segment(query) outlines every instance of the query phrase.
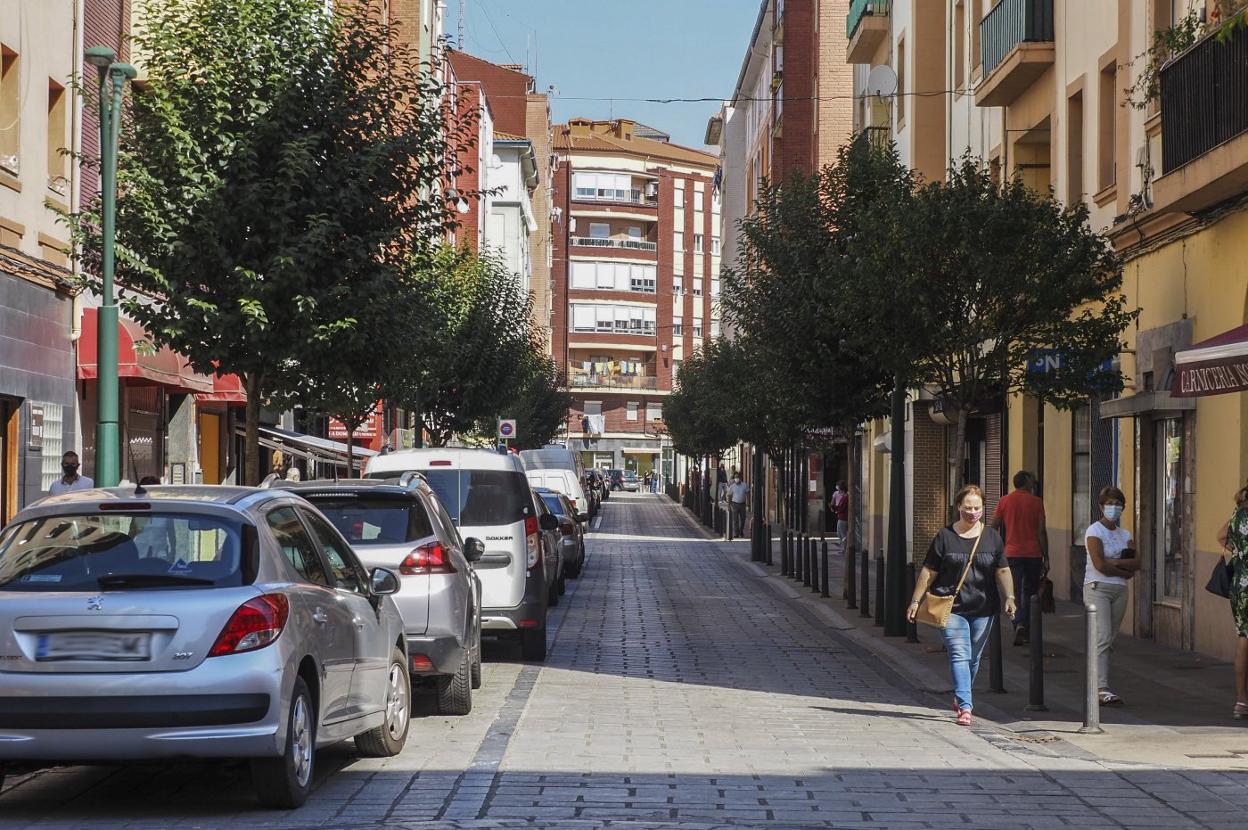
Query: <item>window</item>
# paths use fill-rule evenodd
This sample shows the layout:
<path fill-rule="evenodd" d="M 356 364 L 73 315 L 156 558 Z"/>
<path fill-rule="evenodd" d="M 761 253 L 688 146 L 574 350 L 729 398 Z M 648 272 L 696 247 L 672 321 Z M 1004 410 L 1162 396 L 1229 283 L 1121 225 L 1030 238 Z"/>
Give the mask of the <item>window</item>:
<path fill-rule="evenodd" d="M 695 279 L 693 283 L 693 287 L 692 292 L 693 296 L 698 297 L 703 296 L 703 289 L 702 284 L 700 279 Z"/>
<path fill-rule="evenodd" d="M 697 253 L 703 253 L 703 234 L 694 234 L 693 236 L 694 252 Z"/>
<path fill-rule="evenodd" d="M 654 336 L 656 329 L 656 310 L 653 306 L 601 305 L 574 303 L 572 307 L 572 330 L 580 332 L 595 332 Z"/>
<path fill-rule="evenodd" d="M 652 268 L 649 269 L 645 266 L 632 266 L 632 274 L 630 278 L 630 287 L 632 291 L 648 293 L 656 293 L 656 278 Z"/>
<path fill-rule="evenodd" d="M 1072 206 L 1082 200 L 1084 192 L 1083 158 L 1084 125 L 1083 94 L 1082 90 L 1071 97 L 1068 102 L 1067 136 L 1067 186 L 1066 201 Z"/>
<path fill-rule="evenodd" d="M 293 507 L 283 506 L 270 511 L 266 516 L 266 521 L 285 557 L 299 575 L 304 579 L 315 584 L 329 586 L 330 582 L 314 546 Z"/>
<path fill-rule="evenodd" d="M 657 421 L 662 419 L 662 404 L 659 402 L 647 402 L 646 407 L 646 421 Z"/>
<path fill-rule="evenodd" d="M 1116 76 L 1117 64 L 1112 61 L 1100 71 L 1099 80 L 1098 124 L 1099 140 L 1098 163 L 1098 190 L 1103 190 L 1116 183 L 1116 162 L 1115 157 L 1117 118 L 1118 113 Z"/>
<path fill-rule="evenodd" d="M 677 274 L 673 276 L 673 294 L 678 295 L 683 295 L 684 291 L 684 284 L 683 275 Z"/>
<path fill-rule="evenodd" d="M 610 201 L 632 201 L 631 175 L 625 174 L 598 173 L 575 173 L 573 179 L 574 196 L 579 199 Z"/>
<path fill-rule="evenodd" d="M 721 255 L 721 239 L 717 236 L 712 236 L 712 254 L 716 256 Z"/>
<path fill-rule="evenodd" d="M 682 252 L 684 251 L 684 232 L 673 232 L 673 244 L 674 250 Z"/>
<path fill-rule="evenodd" d="M 602 401 L 586 401 L 584 407 L 584 414 L 588 416 L 602 416 Z"/>
<path fill-rule="evenodd" d="M 353 561 L 353 554 L 345 546 L 323 517 L 311 511 L 299 511 L 311 527 L 314 537 L 319 543 L 324 556 L 329 565 L 334 587 L 356 593 L 363 593 L 364 583 Z"/>
<path fill-rule="evenodd" d="M 635 226 L 630 226 L 627 230 L 628 239 L 638 241 L 642 239 L 642 228 Z"/>
<path fill-rule="evenodd" d="M 627 404 L 626 420 L 631 421 L 638 421 L 638 415 L 639 403 L 634 401 L 629 401 Z"/>
<path fill-rule="evenodd" d="M 675 208 L 679 210 L 683 210 L 685 205 L 685 181 L 677 179 L 674 183 L 674 198 Z"/>
<path fill-rule="evenodd" d="M 597 287 L 596 267 L 596 263 L 591 262 L 573 261 L 571 264 L 571 287 L 574 289 L 593 289 Z"/>
<path fill-rule="evenodd" d="M 618 287 L 617 278 L 618 274 L 614 263 L 597 263 L 596 271 L 597 277 L 597 289 L 612 290 Z"/>
<path fill-rule="evenodd" d="M 41 472 L 41 486 L 43 491 L 48 491 L 52 484 L 62 477 L 61 460 L 64 451 L 63 440 L 64 429 L 62 405 L 50 403 L 27 404 L 33 412 L 36 406 L 42 411 L 42 424 L 43 438 Z"/>
<path fill-rule="evenodd" d="M 966 63 L 966 23 L 965 4 L 963 0 L 958 0 L 955 7 L 954 18 L 954 56 L 953 77 L 955 93 L 962 93 L 966 79 L 965 67 Z"/>
<path fill-rule="evenodd" d="M 672 376 L 675 380 L 679 375 L 683 361 L 681 360 L 672 360 Z"/>
<path fill-rule="evenodd" d="M 679 321 L 674 322 L 672 327 L 673 331 L 673 336 L 683 336 L 683 322 Z"/>
<path fill-rule="evenodd" d="M 596 324 L 596 306 L 588 305 L 573 304 L 572 309 L 573 314 L 572 327 L 574 331 L 594 331 Z"/>
<path fill-rule="evenodd" d="M 720 321 L 714 318 L 711 322 L 711 338 L 718 338 L 720 335 Z"/>
<path fill-rule="evenodd" d="M 711 296 L 715 298 L 719 297 L 721 289 L 721 281 L 717 279 L 711 279 Z"/>
<path fill-rule="evenodd" d="M 18 54 L 0 44 L 0 167 L 15 175 L 19 174 L 19 140 L 21 128 L 21 99 Z"/>
<path fill-rule="evenodd" d="M 68 181 L 65 180 L 66 158 L 61 151 L 67 146 L 66 133 L 66 97 L 64 87 L 50 79 L 48 89 L 47 156 L 48 185 L 59 194 L 68 197 Z"/>
<path fill-rule="evenodd" d="M 1080 406 L 1072 411 L 1072 522 L 1075 544 L 1082 546 L 1088 524 L 1095 519 L 1092 509 L 1093 499 L 1091 479 L 1091 438 L 1090 407 Z"/>
<path fill-rule="evenodd" d="M 898 40 L 896 58 L 897 88 L 895 96 L 896 106 L 896 114 L 895 121 L 899 127 L 904 125 L 906 109 L 906 63 L 905 42 L 904 38 Z"/>
<path fill-rule="evenodd" d="M 610 227 L 608 223 L 590 223 L 590 237 L 597 239 L 605 239 L 610 237 Z"/>
<path fill-rule="evenodd" d="M 327 496 L 310 496 L 309 499 L 351 545 L 384 545 L 401 544 L 425 538 L 433 533 L 429 518 L 421 504 L 406 498 L 383 498 Z"/>
<path fill-rule="evenodd" d="M 1183 553 L 1183 516 L 1184 506 L 1183 479 L 1185 457 L 1182 418 L 1171 418 L 1156 422 L 1156 450 L 1155 532 L 1154 539 L 1156 600 L 1180 601 L 1182 597 Z"/>
<path fill-rule="evenodd" d="M 700 211 L 704 210 L 704 191 L 695 190 L 693 195 L 694 203 L 694 211 Z"/>
<path fill-rule="evenodd" d="M 983 15 L 983 0 L 972 0 L 971 11 L 971 61 L 973 66 L 978 68 L 982 66 L 982 58 L 980 42 L 980 25 Z"/>
<path fill-rule="evenodd" d="M 702 325 L 700 320 L 695 319 L 693 323 L 693 329 L 692 333 L 694 338 L 701 338 L 703 335 Z"/>

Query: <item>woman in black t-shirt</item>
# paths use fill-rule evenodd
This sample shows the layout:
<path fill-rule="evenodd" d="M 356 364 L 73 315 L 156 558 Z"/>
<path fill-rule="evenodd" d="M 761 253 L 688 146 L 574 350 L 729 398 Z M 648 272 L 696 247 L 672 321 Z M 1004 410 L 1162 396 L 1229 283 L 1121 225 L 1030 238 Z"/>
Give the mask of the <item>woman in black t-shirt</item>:
<path fill-rule="evenodd" d="M 907 614 L 909 620 L 914 621 L 921 600 L 930 587 L 933 593 L 946 596 L 952 594 L 966 569 L 971 552 L 975 551 L 974 561 L 954 602 L 953 611 L 943 630 L 955 692 L 954 707 L 958 712 L 957 724 L 970 726 L 972 709 L 972 687 L 993 621 L 1001 610 L 1000 597 L 1005 596 L 1005 612 L 1011 616 L 1015 613 L 1015 598 L 1012 593 L 1013 583 L 1000 534 L 982 522 L 984 512 L 982 491 L 976 485 L 967 485 L 954 497 L 960 519 L 940 530 L 930 544 Z"/>

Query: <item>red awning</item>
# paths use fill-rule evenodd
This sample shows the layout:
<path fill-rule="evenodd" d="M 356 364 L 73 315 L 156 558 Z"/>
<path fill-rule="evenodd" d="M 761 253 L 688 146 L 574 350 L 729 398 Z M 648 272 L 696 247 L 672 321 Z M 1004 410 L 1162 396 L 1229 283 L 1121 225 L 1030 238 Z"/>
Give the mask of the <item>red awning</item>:
<path fill-rule="evenodd" d="M 1244 391 L 1248 391 L 1248 325 L 1244 325 L 1198 343 L 1176 353 L 1171 395 L 1175 397 L 1197 397 Z"/>
<path fill-rule="evenodd" d="M 195 373 L 183 357 L 167 347 L 154 350 L 151 338 L 139 323 L 123 317 L 119 320 L 118 343 L 118 375 L 142 383 L 160 384 L 183 392 L 210 393 L 214 391 L 213 378 Z M 81 338 L 79 342 L 79 358 L 77 376 L 80 380 L 93 380 L 98 378 L 98 308 L 86 308 L 84 312 Z"/>
<path fill-rule="evenodd" d="M 211 392 L 196 394 L 196 401 L 203 403 L 223 403 L 231 405 L 246 405 L 246 390 L 240 377 L 234 374 L 225 375 L 213 374 L 212 379 L 213 388 Z"/>

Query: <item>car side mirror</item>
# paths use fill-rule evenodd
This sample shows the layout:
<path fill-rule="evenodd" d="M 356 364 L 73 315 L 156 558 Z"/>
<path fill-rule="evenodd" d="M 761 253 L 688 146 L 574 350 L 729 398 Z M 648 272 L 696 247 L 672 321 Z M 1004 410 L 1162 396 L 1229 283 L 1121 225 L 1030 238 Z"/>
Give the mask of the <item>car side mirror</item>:
<path fill-rule="evenodd" d="M 372 594 L 378 596 L 391 595 L 397 593 L 400 587 L 399 578 L 394 572 L 385 568 L 375 568 L 370 573 Z"/>
<path fill-rule="evenodd" d="M 552 514 L 548 513 L 540 515 L 539 522 L 539 526 L 542 530 L 549 531 L 558 529 L 558 518 Z"/>
<path fill-rule="evenodd" d="M 581 512 L 577 514 L 577 521 L 580 523 L 587 523 L 590 519 L 589 513 Z"/>
<path fill-rule="evenodd" d="M 464 540 L 463 547 L 465 558 L 470 562 L 477 562 L 485 555 L 485 545 L 483 541 L 474 537 L 470 537 Z"/>

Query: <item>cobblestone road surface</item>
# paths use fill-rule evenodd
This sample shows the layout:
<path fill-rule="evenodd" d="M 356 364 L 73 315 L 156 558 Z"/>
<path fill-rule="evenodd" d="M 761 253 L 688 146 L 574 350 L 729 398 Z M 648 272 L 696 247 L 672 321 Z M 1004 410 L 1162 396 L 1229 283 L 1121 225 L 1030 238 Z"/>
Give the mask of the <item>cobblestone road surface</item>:
<path fill-rule="evenodd" d="M 357 759 L 349 743 L 319 754 L 319 785 L 306 807 L 289 813 L 258 810 L 243 765 L 193 764 L 128 767 L 71 767 L 9 778 L 0 797 L 0 828 L 366 828 L 608 827 L 651 828 L 785 827 L 862 828 L 1238 828 L 1248 827 L 1248 775 L 1109 766 L 1048 746 L 1032 746 L 984 723 L 972 730 L 957 728 L 947 711 L 835 631 L 785 600 L 742 560 L 744 547 L 707 541 L 679 509 L 658 496 L 617 494 L 604 507 L 600 531 L 591 535 L 589 564 L 552 618 L 552 651 L 545 666 L 524 664 L 506 647 L 488 650 L 484 686 L 469 717 L 415 720 L 405 753 L 383 761 Z"/>

